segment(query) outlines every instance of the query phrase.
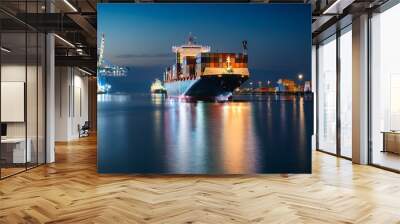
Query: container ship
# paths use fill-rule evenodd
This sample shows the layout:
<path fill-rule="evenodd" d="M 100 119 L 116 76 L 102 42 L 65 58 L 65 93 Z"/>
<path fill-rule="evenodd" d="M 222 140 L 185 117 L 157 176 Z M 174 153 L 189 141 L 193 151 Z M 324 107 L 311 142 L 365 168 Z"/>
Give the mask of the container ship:
<path fill-rule="evenodd" d="M 173 46 L 172 50 L 176 55 L 176 62 L 171 66 L 167 67 L 163 75 L 164 85 L 168 96 L 176 96 L 198 100 L 213 100 L 222 101 L 230 99 L 234 90 L 242 85 L 249 77 L 247 47 L 247 41 L 242 41 L 243 49 L 243 53 L 229 53 L 211 52 L 210 46 L 205 46 L 194 43 L 193 37 L 190 36 L 188 43 L 180 46 Z"/>

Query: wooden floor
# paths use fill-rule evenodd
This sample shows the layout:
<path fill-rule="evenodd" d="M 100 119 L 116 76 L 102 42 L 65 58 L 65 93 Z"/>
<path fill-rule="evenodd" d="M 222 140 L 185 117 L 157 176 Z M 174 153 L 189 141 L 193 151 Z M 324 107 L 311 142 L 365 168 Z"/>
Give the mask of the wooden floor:
<path fill-rule="evenodd" d="M 400 223 L 400 175 L 372 167 L 353 165 L 348 161 L 318 152 L 313 153 L 313 175 L 288 175 L 224 176 L 149 176 L 103 175 L 96 174 L 96 138 L 90 137 L 80 141 L 57 145 L 57 163 L 37 168 L 0 181 L 0 223 L 174 223 L 384 223 Z"/>
<path fill-rule="evenodd" d="M 22 172 L 26 170 L 25 167 L 21 168 L 12 168 L 6 167 L 8 168 L 0 168 L 1 169 L 1 173 L 2 177 L 1 175 L 2 179 L 4 177 L 10 176 L 17 173 Z"/>
<path fill-rule="evenodd" d="M 398 154 L 393 153 L 389 152 L 374 151 L 373 158 L 373 162 L 378 165 L 391 168 L 396 170 L 400 170 L 400 155 Z"/>

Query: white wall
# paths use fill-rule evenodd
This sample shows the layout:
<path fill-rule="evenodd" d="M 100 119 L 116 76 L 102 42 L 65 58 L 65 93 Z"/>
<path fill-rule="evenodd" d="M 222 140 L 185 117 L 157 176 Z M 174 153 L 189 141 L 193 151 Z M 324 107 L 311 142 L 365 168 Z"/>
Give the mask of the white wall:
<path fill-rule="evenodd" d="M 88 78 L 81 72 L 78 69 L 70 67 L 56 67 L 55 100 L 55 141 L 67 141 L 79 138 L 78 125 L 83 125 L 85 121 L 88 121 Z"/>
<path fill-rule="evenodd" d="M 70 79 L 69 72 L 69 68 L 65 67 L 56 67 L 55 70 L 55 114 L 54 112 L 55 118 L 55 141 L 64 141 L 68 140 L 68 136 L 69 128 L 68 124 L 69 112 L 69 94 L 68 96 L 69 91 Z"/>
<path fill-rule="evenodd" d="M 25 68 L 26 70 L 25 64 L 21 65 L 15 64 L 6 64 L 1 66 L 1 77 L 2 81 L 20 81 L 25 82 Z"/>
<path fill-rule="evenodd" d="M 82 74 L 84 74 L 79 72 L 79 75 L 74 74 L 74 97 L 74 107 L 72 110 L 73 118 L 71 122 L 72 127 L 73 127 L 71 131 L 72 136 L 78 137 L 79 133 L 77 128 L 78 124 L 83 125 L 85 121 L 88 121 L 88 77 L 86 76 L 82 76 Z"/>

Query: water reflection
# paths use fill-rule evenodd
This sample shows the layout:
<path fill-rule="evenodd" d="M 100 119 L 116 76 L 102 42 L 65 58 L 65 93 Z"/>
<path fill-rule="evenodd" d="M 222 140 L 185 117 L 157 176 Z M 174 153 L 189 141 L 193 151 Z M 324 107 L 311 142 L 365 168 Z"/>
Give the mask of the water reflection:
<path fill-rule="evenodd" d="M 257 163 L 254 157 L 257 153 L 255 151 L 257 148 L 257 139 L 254 138 L 254 127 L 251 118 L 252 108 L 249 104 L 243 103 L 231 103 L 223 105 L 222 121 L 222 125 L 220 126 L 222 155 L 224 168 L 224 173 L 247 173 L 256 172 Z"/>
<path fill-rule="evenodd" d="M 125 102 L 129 101 L 130 95 L 128 94 L 123 93 L 119 93 L 117 94 L 98 94 L 97 97 L 97 101 L 100 102 L 106 102 L 123 103 L 127 103 Z"/>
<path fill-rule="evenodd" d="M 155 94 L 151 94 L 151 99 L 153 104 L 156 105 L 160 105 L 164 103 L 165 98 L 166 98 L 164 94 L 153 93 Z"/>
<path fill-rule="evenodd" d="M 165 173 L 248 173 L 285 172 L 309 172 L 311 163 L 312 105 L 312 99 L 301 96 L 282 96 L 274 95 L 252 96 L 241 96 L 235 97 L 233 102 L 220 103 L 206 102 L 187 102 L 172 98 L 167 98 L 163 95 L 139 95 L 111 96 L 103 95 L 99 100 L 99 172 Z"/>

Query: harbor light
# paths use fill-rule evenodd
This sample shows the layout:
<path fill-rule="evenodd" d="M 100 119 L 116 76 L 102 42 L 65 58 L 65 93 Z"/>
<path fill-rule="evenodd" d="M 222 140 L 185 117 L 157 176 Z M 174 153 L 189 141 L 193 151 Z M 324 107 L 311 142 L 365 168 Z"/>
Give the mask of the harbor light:
<path fill-rule="evenodd" d="M 298 77 L 299 80 L 302 80 L 303 78 L 303 74 L 299 74 Z"/>

